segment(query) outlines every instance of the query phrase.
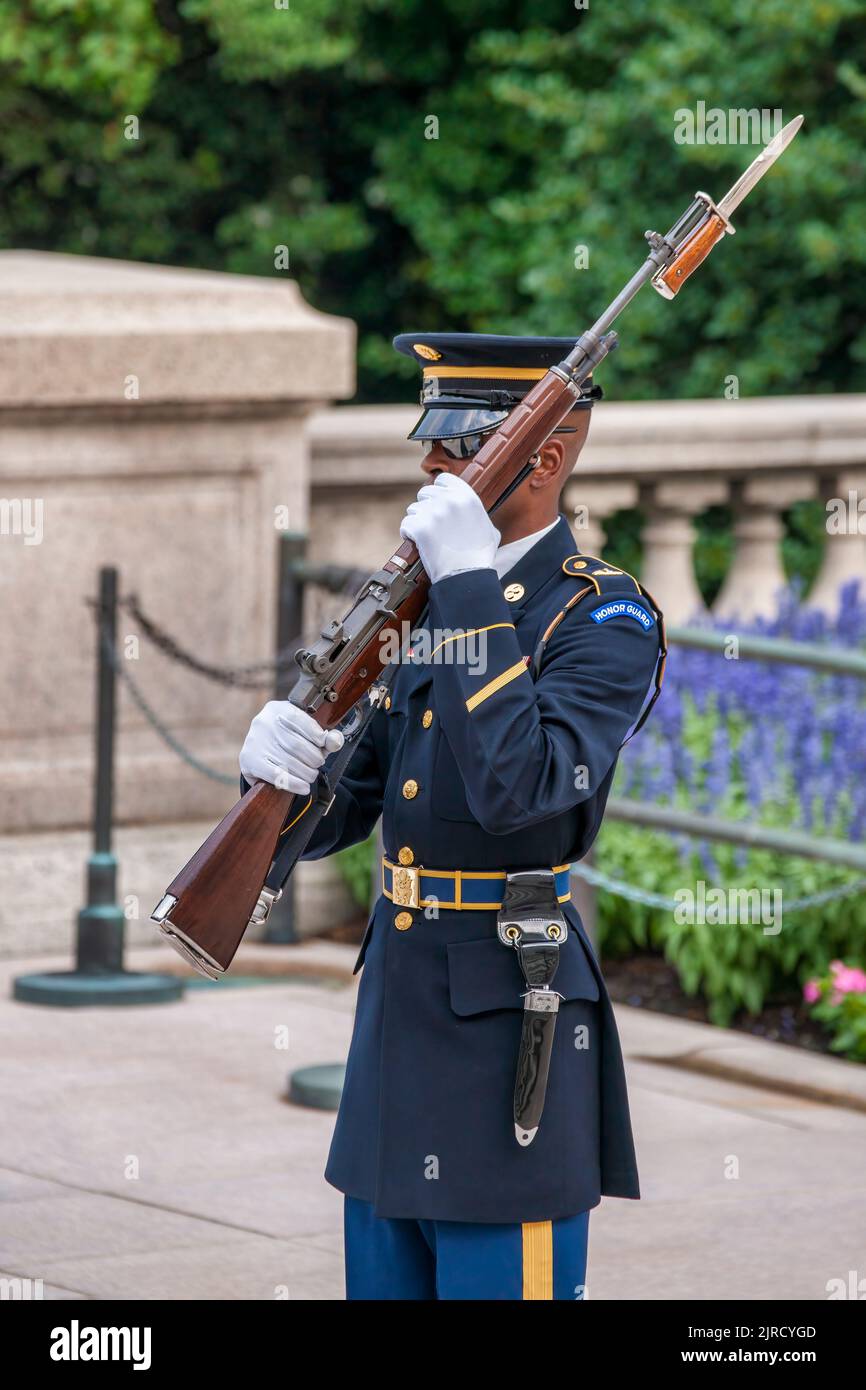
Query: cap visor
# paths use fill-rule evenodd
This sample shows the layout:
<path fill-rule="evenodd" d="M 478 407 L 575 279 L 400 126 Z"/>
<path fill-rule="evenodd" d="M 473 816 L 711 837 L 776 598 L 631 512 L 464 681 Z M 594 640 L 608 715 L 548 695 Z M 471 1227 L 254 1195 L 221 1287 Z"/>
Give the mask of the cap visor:
<path fill-rule="evenodd" d="M 457 438 L 492 430 L 502 423 L 510 412 L 505 409 L 434 407 L 425 410 L 409 435 L 408 439 L 419 441 Z"/>

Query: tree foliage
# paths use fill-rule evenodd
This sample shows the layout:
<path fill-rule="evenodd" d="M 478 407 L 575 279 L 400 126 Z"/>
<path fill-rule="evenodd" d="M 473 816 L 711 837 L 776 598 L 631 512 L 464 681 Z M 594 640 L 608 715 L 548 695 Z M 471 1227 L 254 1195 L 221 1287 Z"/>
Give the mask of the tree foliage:
<path fill-rule="evenodd" d="M 704 0 L 574 6 L 549 0 L 324 0 L 0 0 L 0 239 L 7 244 L 276 275 L 275 246 L 289 247 L 290 271 L 316 306 L 355 317 L 361 329 L 362 398 L 409 398 L 415 385 L 389 347 L 392 334 L 405 328 L 577 334 L 640 262 L 645 227 L 666 230 L 698 187 L 720 196 L 756 151 L 755 145 L 675 143 L 676 112 L 684 107 L 766 108 L 807 115 L 804 131 L 737 218 L 737 241 L 727 240 L 672 306 L 645 291 L 622 323 L 623 349 L 604 366 L 605 385 L 615 397 L 718 396 L 735 373 L 743 395 L 862 389 L 866 341 L 866 31 L 863 0 Z M 575 269 L 575 247 L 587 247 L 589 266 Z"/>

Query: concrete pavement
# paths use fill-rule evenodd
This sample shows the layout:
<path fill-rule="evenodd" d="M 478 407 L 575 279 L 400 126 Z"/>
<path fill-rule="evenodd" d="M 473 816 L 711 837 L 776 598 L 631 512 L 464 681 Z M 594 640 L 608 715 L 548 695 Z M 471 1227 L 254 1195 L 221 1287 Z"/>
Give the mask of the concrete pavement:
<path fill-rule="evenodd" d="M 181 1004 L 147 1008 L 55 1010 L 17 1004 L 9 999 L 9 979 L 27 969 L 67 968 L 67 960 L 5 962 L 0 977 L 0 1108 L 0 1277 L 42 1279 L 45 1297 L 133 1299 L 341 1299 L 341 1198 L 321 1178 L 334 1116 L 291 1106 L 284 1100 L 287 1072 L 299 1066 L 344 1058 L 351 1030 L 355 986 L 347 982 L 355 948 L 312 942 L 297 948 L 250 947 L 237 972 L 287 960 L 309 973 L 287 982 L 192 987 Z M 825 1299 L 829 1280 L 866 1279 L 866 1067 L 619 1005 L 643 1191 L 641 1203 L 605 1199 L 590 1219 L 590 1299 Z M 129 966 L 181 968 L 173 952 L 130 952 Z"/>

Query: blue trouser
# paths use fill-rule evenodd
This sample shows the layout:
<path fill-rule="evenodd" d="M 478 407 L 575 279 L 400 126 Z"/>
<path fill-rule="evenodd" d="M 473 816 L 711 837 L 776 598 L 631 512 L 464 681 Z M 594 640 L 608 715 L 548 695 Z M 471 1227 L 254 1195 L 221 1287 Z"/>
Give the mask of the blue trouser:
<path fill-rule="evenodd" d="M 347 1196 L 345 1200 L 344 1223 L 347 1300 L 516 1300 L 535 1299 L 576 1300 L 584 1297 L 589 1212 L 553 1221 L 518 1224 L 488 1224 L 447 1221 L 379 1218 L 369 1203 Z"/>

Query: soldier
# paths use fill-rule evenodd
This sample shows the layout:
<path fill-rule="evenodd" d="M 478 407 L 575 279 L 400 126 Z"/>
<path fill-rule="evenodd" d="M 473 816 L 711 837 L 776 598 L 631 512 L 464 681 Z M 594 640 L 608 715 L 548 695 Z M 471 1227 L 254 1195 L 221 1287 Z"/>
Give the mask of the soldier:
<path fill-rule="evenodd" d="M 400 533 L 415 542 L 431 582 L 427 618 L 400 662 L 383 707 L 372 719 L 306 855 L 318 858 L 366 838 L 383 815 L 382 892 L 370 917 L 355 971 L 363 969 L 342 1100 L 325 1173 L 345 1195 L 346 1297 L 366 1299 L 572 1299 L 583 1297 L 589 1212 L 606 1195 L 637 1199 L 639 1193 L 620 1043 L 601 971 L 569 894 L 569 865 L 586 854 L 597 834 L 621 745 L 659 693 L 664 651 L 661 616 L 636 579 L 580 551 L 559 507 L 561 491 L 583 447 L 597 390 L 588 382 L 570 415 L 540 452 L 531 475 L 490 515 L 460 474 L 482 443 L 573 342 L 478 335 L 408 334 L 394 344 L 421 364 L 423 414 L 409 437 L 424 443 L 426 482 L 404 517 Z M 265 779 L 305 795 L 340 738 L 285 701 L 269 703 L 253 722 L 239 760 L 246 780 Z"/>

